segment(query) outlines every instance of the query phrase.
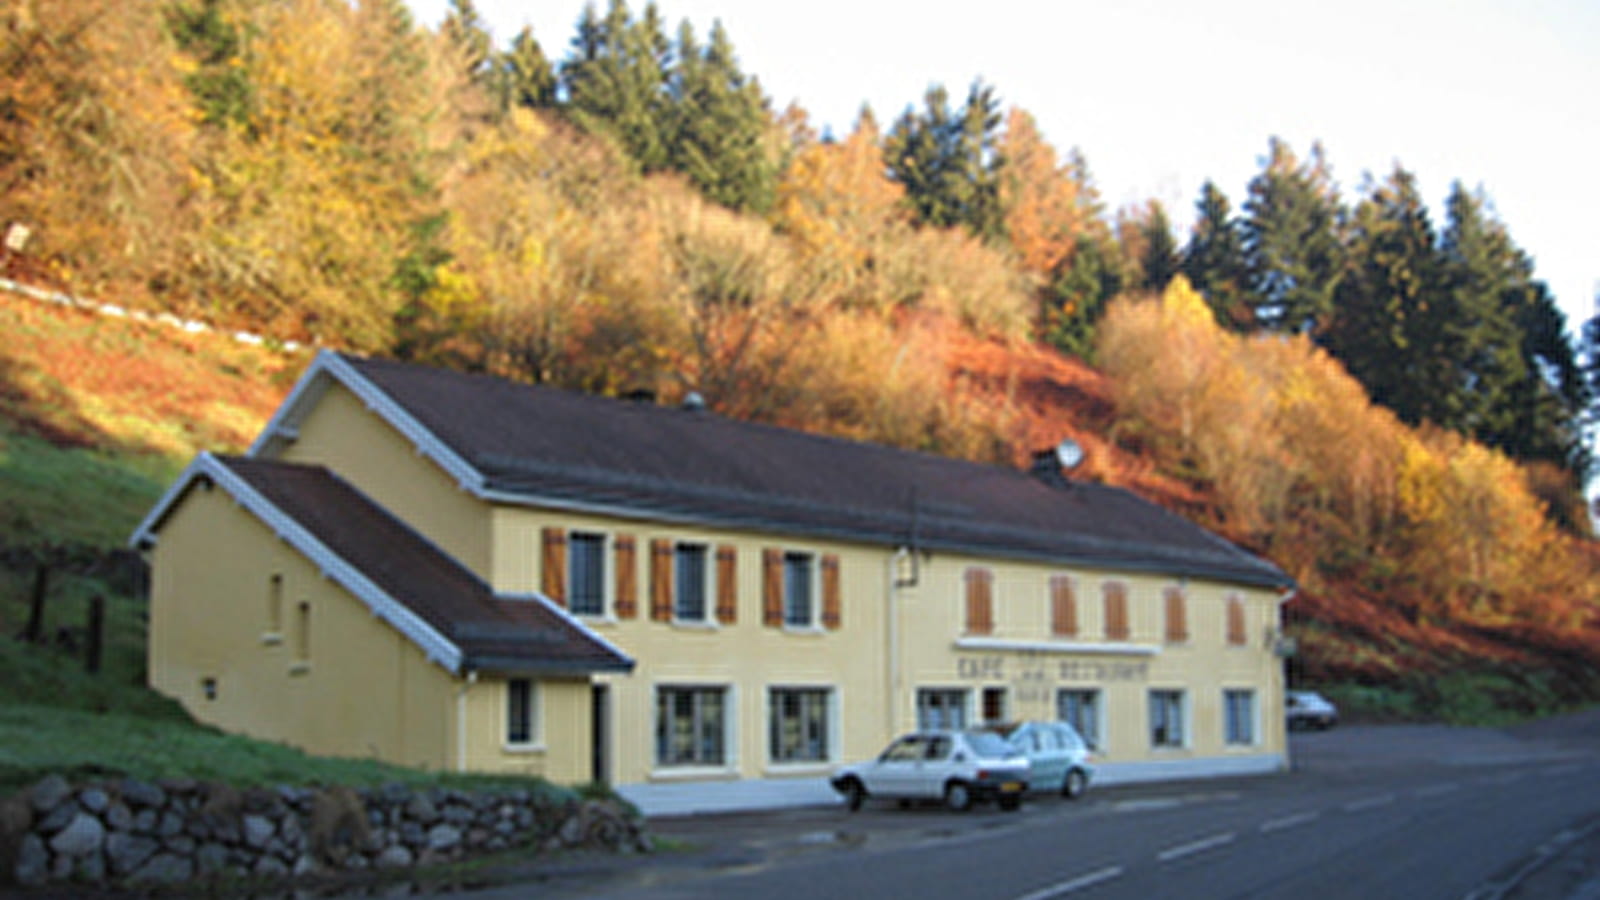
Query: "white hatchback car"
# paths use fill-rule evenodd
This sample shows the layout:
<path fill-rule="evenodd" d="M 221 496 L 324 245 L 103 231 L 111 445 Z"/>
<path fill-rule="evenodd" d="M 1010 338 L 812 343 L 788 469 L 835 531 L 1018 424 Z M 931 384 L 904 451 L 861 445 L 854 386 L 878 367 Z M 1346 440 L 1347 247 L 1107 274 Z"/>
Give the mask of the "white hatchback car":
<path fill-rule="evenodd" d="M 1028 786 L 1029 762 L 998 735 L 987 731 L 962 731 L 930 731 L 907 734 L 896 739 L 877 758 L 837 769 L 830 778 L 831 786 L 845 797 L 850 810 L 857 810 L 867 798 L 916 799 L 942 799 L 951 810 L 964 811 L 975 802 L 994 800 L 1002 810 L 1016 811 Z"/>

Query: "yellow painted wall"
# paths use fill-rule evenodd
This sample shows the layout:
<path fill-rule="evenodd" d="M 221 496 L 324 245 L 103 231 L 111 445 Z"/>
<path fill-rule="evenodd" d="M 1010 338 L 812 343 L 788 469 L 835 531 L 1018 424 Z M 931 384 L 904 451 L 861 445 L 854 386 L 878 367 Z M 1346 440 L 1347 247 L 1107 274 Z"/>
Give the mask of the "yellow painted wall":
<path fill-rule="evenodd" d="M 968 722 L 978 721 L 980 692 L 985 687 L 1006 689 L 1008 719 L 1056 719 L 1058 689 L 1099 688 L 1104 704 L 1101 758 L 1109 763 L 1286 753 L 1282 704 L 1282 664 L 1267 639 L 1279 623 L 1278 595 L 1270 591 L 1196 581 L 1184 584 L 1188 641 L 1166 643 L 1164 591 L 1180 584 L 1170 577 L 1060 568 L 941 554 L 923 563 L 919 585 L 902 592 L 898 607 L 907 682 L 896 692 L 898 724 L 907 730 L 916 724 L 915 696 L 918 688 L 964 689 L 970 692 Z M 987 639 L 1054 645 L 1047 649 L 978 649 L 958 647 L 957 641 L 966 634 L 966 571 L 975 565 L 993 572 L 993 628 Z M 1182 748 L 1151 748 L 1147 692 L 1164 688 L 1184 690 L 1187 709 L 1187 741 Z M 1222 692 L 1230 688 L 1255 690 L 1257 742 L 1246 747 L 1225 744 Z M 1076 638 L 1057 638 L 1051 634 L 1049 579 L 1056 574 L 1075 578 L 1079 630 Z M 1129 639 L 1119 642 L 1106 639 L 1101 584 L 1115 580 L 1128 586 Z M 1245 604 L 1245 645 L 1228 645 L 1226 638 L 1226 597 L 1237 594 Z M 1152 652 L 1097 652 L 1117 643 Z"/>
<path fill-rule="evenodd" d="M 332 385 L 298 428 L 298 435 L 281 456 L 283 461 L 324 465 L 378 503 L 486 580 L 490 578 L 490 539 L 488 506 L 457 485 L 443 471 L 343 386 Z"/>
<path fill-rule="evenodd" d="M 474 771 L 540 776 L 559 784 L 576 784 L 591 781 L 590 756 L 591 736 L 589 722 L 590 684 L 587 679 L 535 679 L 535 739 L 527 745 L 511 745 L 506 742 L 507 716 L 506 679 L 486 676 L 476 681 L 468 695 L 466 735 L 467 767 Z"/>
<path fill-rule="evenodd" d="M 454 677 L 426 659 L 416 645 L 371 613 L 365 605 L 331 581 L 221 489 L 194 488 L 162 526 L 152 559 L 149 677 L 153 688 L 176 698 L 200 720 L 234 732 L 286 742 L 317 754 L 381 759 L 432 769 L 445 767 L 451 758 Z M 282 620 L 274 627 L 269 609 L 273 574 L 282 576 Z M 301 661 L 300 603 L 309 605 L 309 654 Z M 205 698 L 205 679 L 215 679 L 216 699 Z"/>

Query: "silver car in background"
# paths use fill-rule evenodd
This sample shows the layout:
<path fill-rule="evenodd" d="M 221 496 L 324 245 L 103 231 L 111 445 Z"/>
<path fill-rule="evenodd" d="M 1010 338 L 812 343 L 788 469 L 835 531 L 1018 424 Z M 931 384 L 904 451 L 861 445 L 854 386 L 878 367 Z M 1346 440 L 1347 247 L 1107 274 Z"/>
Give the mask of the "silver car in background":
<path fill-rule="evenodd" d="M 1074 728 L 1066 722 L 1025 721 L 1017 723 L 995 724 L 986 727 L 1002 737 L 1017 751 L 1028 759 L 1030 766 L 1030 787 L 1036 791 L 1054 791 L 1069 799 L 1076 799 L 1086 791 L 1094 775 L 1091 752 L 1087 744 Z"/>

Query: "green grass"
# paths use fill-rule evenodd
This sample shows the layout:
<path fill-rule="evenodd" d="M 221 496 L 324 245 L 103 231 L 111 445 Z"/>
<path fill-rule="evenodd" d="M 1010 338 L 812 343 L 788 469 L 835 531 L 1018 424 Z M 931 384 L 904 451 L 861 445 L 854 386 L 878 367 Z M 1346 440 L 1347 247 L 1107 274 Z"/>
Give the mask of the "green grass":
<path fill-rule="evenodd" d="M 156 454 L 118 453 L 79 447 L 61 447 L 21 431 L 0 418 L 0 521 L 0 545 L 18 547 L 73 546 L 107 550 L 125 545 L 130 533 L 176 477 L 185 462 Z"/>

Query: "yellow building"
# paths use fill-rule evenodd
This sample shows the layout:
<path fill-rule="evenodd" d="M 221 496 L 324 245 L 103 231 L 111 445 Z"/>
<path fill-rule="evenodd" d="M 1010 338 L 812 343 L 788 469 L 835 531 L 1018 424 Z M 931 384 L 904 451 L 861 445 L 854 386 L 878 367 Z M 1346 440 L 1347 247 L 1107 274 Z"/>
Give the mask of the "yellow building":
<path fill-rule="evenodd" d="M 201 454 L 134 533 L 152 563 L 149 669 L 153 687 L 179 699 L 202 722 L 331 754 L 370 756 L 433 769 L 528 772 L 563 782 L 607 780 L 649 812 L 827 800 L 830 767 L 877 752 L 894 734 L 920 726 L 1031 718 L 1068 718 L 1094 743 L 1102 781 L 1265 772 L 1287 766 L 1278 611 L 1291 582 L 1278 568 L 1123 490 L 1069 480 L 1048 454 L 1027 473 L 725 419 L 701 407 L 598 398 L 489 378 L 326 352 L 318 356 L 245 457 Z"/>

